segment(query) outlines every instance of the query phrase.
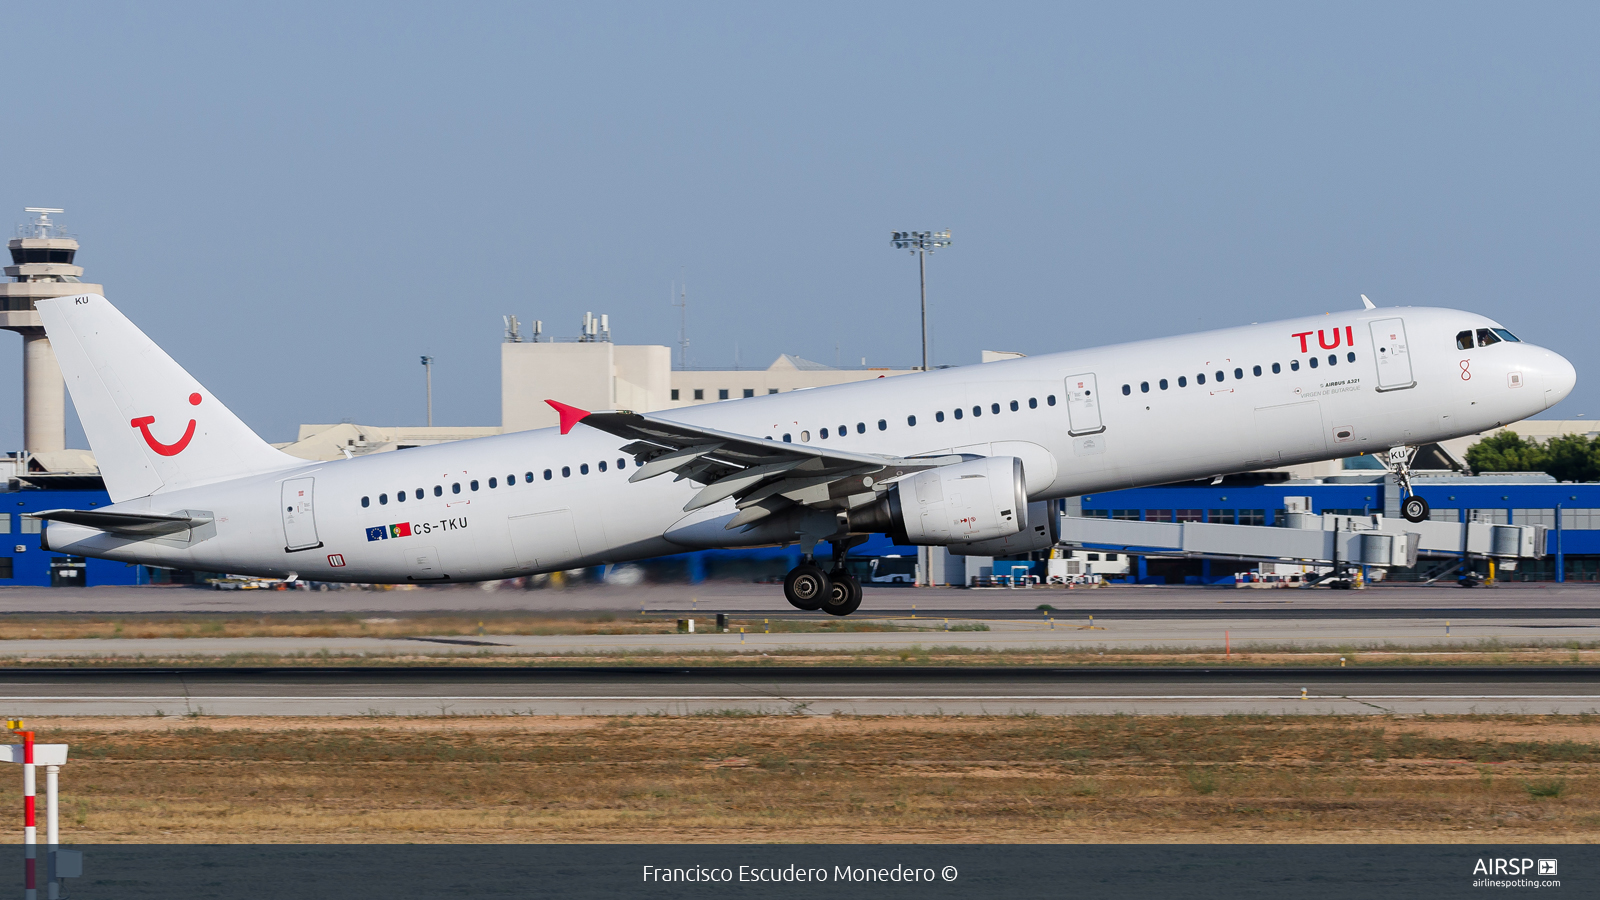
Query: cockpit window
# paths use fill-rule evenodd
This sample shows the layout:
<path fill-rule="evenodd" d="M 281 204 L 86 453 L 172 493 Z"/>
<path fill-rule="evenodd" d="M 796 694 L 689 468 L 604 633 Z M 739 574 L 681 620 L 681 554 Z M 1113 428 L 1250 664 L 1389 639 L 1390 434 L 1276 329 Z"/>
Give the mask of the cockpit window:
<path fill-rule="evenodd" d="M 1474 345 L 1472 330 L 1468 330 L 1457 333 L 1456 342 L 1458 349 L 1464 350 L 1473 349 Z"/>
<path fill-rule="evenodd" d="M 1506 329 L 1500 328 L 1493 329 L 1493 332 L 1506 342 L 1520 342 L 1520 339 Z"/>
<path fill-rule="evenodd" d="M 1477 329 L 1478 347 L 1485 347 L 1495 343 L 1501 342 L 1501 338 L 1496 335 L 1492 329 L 1486 328 Z"/>

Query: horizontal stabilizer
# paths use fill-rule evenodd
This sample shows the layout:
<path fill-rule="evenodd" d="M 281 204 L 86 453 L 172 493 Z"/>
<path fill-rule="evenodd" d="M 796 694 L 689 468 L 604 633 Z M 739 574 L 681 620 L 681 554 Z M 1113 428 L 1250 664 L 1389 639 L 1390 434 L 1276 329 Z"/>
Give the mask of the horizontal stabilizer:
<path fill-rule="evenodd" d="M 35 518 L 83 526 L 114 534 L 145 537 L 176 533 L 210 523 L 213 519 L 206 517 L 172 516 L 111 511 L 59 509 L 30 514 Z"/>

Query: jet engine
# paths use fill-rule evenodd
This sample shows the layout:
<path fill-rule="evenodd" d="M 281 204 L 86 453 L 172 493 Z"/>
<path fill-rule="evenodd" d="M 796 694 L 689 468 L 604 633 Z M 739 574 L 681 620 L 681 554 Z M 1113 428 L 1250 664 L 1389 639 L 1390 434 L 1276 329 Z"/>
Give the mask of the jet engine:
<path fill-rule="evenodd" d="M 988 457 L 923 471 L 899 480 L 872 504 L 849 512 L 849 527 L 854 532 L 886 532 L 896 543 L 916 545 L 945 545 L 1000 539 L 1028 528 L 1028 507 L 1022 461 L 1014 457 Z"/>
<path fill-rule="evenodd" d="M 1027 505 L 1027 526 L 1013 535 L 982 541 L 949 544 L 946 549 L 953 555 L 968 556 L 1013 557 L 1023 554 L 1048 550 L 1060 540 L 1060 518 L 1055 509 L 1055 501 L 1035 501 Z"/>

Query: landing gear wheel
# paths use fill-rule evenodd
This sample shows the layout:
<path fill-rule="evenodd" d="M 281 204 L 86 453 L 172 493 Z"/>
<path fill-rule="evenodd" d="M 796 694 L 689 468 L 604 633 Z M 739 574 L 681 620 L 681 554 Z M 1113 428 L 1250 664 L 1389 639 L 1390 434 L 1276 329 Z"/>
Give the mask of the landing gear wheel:
<path fill-rule="evenodd" d="M 831 589 L 821 606 L 823 611 L 835 616 L 847 616 L 858 609 L 862 601 L 862 590 L 859 580 L 853 575 L 846 573 L 834 573 L 831 577 Z"/>
<path fill-rule="evenodd" d="M 832 582 L 828 575 L 815 564 L 803 563 L 790 571 L 784 580 L 784 591 L 786 599 L 795 608 L 806 611 L 814 611 L 822 608 L 832 589 Z"/>
<path fill-rule="evenodd" d="M 1405 499 L 1402 505 L 1402 515 L 1408 521 L 1415 523 L 1428 520 L 1430 509 L 1428 502 L 1420 496 L 1414 495 Z"/>

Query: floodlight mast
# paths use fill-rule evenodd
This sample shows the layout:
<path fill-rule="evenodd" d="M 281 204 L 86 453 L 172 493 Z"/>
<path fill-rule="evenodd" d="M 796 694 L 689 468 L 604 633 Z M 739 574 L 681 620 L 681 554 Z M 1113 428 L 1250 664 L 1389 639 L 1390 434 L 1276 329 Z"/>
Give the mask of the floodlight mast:
<path fill-rule="evenodd" d="M 431 371 L 434 360 L 431 355 L 421 355 L 421 365 L 425 368 L 426 378 L 426 421 L 429 428 L 433 427 L 433 412 Z"/>
<path fill-rule="evenodd" d="M 941 248 L 950 247 L 953 243 L 949 229 L 939 232 L 922 231 L 918 232 L 908 231 L 892 232 L 892 245 L 897 249 L 905 249 L 918 256 L 921 303 L 922 356 L 921 370 L 925 372 L 929 370 L 928 336 L 926 290 L 926 256 Z"/>

